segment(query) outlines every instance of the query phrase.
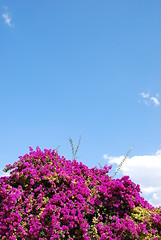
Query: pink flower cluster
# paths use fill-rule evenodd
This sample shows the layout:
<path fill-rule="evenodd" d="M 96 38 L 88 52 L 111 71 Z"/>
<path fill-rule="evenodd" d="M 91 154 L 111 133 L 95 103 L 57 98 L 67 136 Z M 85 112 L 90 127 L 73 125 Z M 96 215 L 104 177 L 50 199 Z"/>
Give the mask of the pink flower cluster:
<path fill-rule="evenodd" d="M 30 153 L 25 155 L 12 165 L 7 165 L 5 171 L 11 170 L 10 176 L 0 177 L 0 239 L 17 240 L 52 240 L 57 239 L 82 240 L 102 240 L 147 239 L 160 239 L 161 233 L 161 211 L 152 206 L 140 196 L 140 187 L 131 181 L 128 176 L 118 179 L 111 179 L 108 173 L 111 168 L 106 165 L 103 169 L 93 168 L 90 169 L 82 163 L 75 160 L 71 161 L 59 156 L 55 150 L 46 150 L 42 151 L 38 146 L 35 152 L 31 147 Z M 136 217 L 133 211 L 142 208 L 147 215 L 143 214 Z"/>

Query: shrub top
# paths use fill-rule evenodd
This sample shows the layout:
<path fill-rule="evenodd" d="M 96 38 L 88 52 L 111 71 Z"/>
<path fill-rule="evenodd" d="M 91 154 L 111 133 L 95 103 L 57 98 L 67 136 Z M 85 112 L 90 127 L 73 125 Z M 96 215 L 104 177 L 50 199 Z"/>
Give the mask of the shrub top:
<path fill-rule="evenodd" d="M 55 150 L 49 150 L 45 149 L 42 151 L 38 146 L 35 152 L 31 147 L 29 154 L 19 157 L 19 161 L 11 165 L 6 165 L 5 171 L 11 170 L 10 176 L 0 177 L 0 239 L 19 240 L 32 240 L 77 239 L 92 240 L 117 239 L 161 239 L 161 208 L 155 208 L 146 201 L 140 194 L 140 187 L 130 180 L 128 176 L 125 176 L 120 179 L 112 179 L 108 174 L 112 166 L 105 165 L 103 169 L 93 168 L 89 168 L 81 162 L 79 163 L 75 160 L 71 161 L 59 156 Z"/>

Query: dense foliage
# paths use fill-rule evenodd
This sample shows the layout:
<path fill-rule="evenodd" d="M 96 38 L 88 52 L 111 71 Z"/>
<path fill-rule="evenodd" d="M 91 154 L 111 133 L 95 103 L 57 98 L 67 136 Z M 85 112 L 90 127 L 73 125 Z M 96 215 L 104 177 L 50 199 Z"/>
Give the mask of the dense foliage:
<path fill-rule="evenodd" d="M 61 158 L 56 151 L 46 150 L 42 151 L 37 147 L 36 152 L 30 147 L 30 153 L 20 157 L 19 161 L 11 165 L 7 165 L 5 171 L 11 170 L 10 176 L 0 177 L 0 239 L 19 240 L 49 240 L 59 239 L 94 240 L 103 240 L 107 239 L 111 240 L 115 239 L 119 240 L 128 239 L 161 239 L 161 208 L 155 208 L 152 206 L 140 196 L 140 187 L 131 181 L 127 175 L 119 179 L 113 179 L 107 174 L 111 168 L 106 166 L 102 169 L 94 168 L 90 169 L 80 162 L 67 160 L 63 157 Z"/>

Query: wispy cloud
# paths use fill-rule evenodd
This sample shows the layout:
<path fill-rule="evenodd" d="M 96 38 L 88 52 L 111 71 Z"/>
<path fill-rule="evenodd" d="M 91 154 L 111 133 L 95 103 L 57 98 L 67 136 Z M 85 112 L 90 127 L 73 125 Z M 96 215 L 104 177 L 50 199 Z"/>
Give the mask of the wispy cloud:
<path fill-rule="evenodd" d="M 146 93 L 143 92 L 139 94 L 144 98 L 148 98 L 149 97 L 149 93 Z"/>
<path fill-rule="evenodd" d="M 160 105 L 160 104 L 159 100 L 155 97 L 151 97 L 150 99 L 156 106 Z"/>
<path fill-rule="evenodd" d="M 11 26 L 11 18 L 8 13 L 3 13 L 2 16 L 5 22 L 8 26 Z"/>
<path fill-rule="evenodd" d="M 122 167 L 119 171 L 124 175 L 128 175 L 135 183 L 139 184 L 144 197 L 154 206 L 161 206 L 161 154 L 161 150 L 159 150 L 153 155 L 134 156 L 130 158 L 127 158 Z M 103 154 L 103 158 L 108 160 L 108 165 L 115 163 L 119 165 L 124 157 L 125 156 L 114 157 L 110 157 L 109 158 L 107 154 Z"/>
<path fill-rule="evenodd" d="M 141 93 L 140 94 L 143 99 L 144 104 L 150 106 L 151 102 L 156 106 L 159 106 L 160 104 L 158 97 L 159 99 L 159 95 L 158 94 L 155 96 L 150 96 L 150 94 L 148 93 L 143 92 Z"/>

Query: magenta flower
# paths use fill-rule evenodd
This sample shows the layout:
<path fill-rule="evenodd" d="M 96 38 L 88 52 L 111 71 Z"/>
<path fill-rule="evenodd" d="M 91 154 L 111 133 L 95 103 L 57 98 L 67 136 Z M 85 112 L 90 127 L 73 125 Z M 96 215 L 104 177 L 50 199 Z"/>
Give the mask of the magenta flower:
<path fill-rule="evenodd" d="M 103 169 L 93 168 L 90 169 L 81 162 L 79 163 L 75 160 L 71 161 L 59 156 L 56 151 L 44 149 L 42 152 L 38 146 L 35 152 L 30 146 L 30 153 L 18 158 L 20 160 L 12 165 L 6 165 L 5 171 L 12 170 L 9 177 L 0 177 L 0 239 L 27 240 L 37 239 L 41 240 L 70 239 L 98 240 L 115 239 L 119 240 L 130 239 L 146 239 L 146 237 L 152 239 L 160 239 L 161 231 L 161 208 L 156 209 L 152 206 L 140 196 L 140 186 L 132 182 L 128 176 L 125 176 L 120 179 L 112 179 L 108 174 L 111 167 L 106 165 Z M 143 210 L 145 217 L 141 215 Z M 140 211 L 138 215 L 136 211 Z M 140 215 L 142 219 L 138 219 Z"/>

